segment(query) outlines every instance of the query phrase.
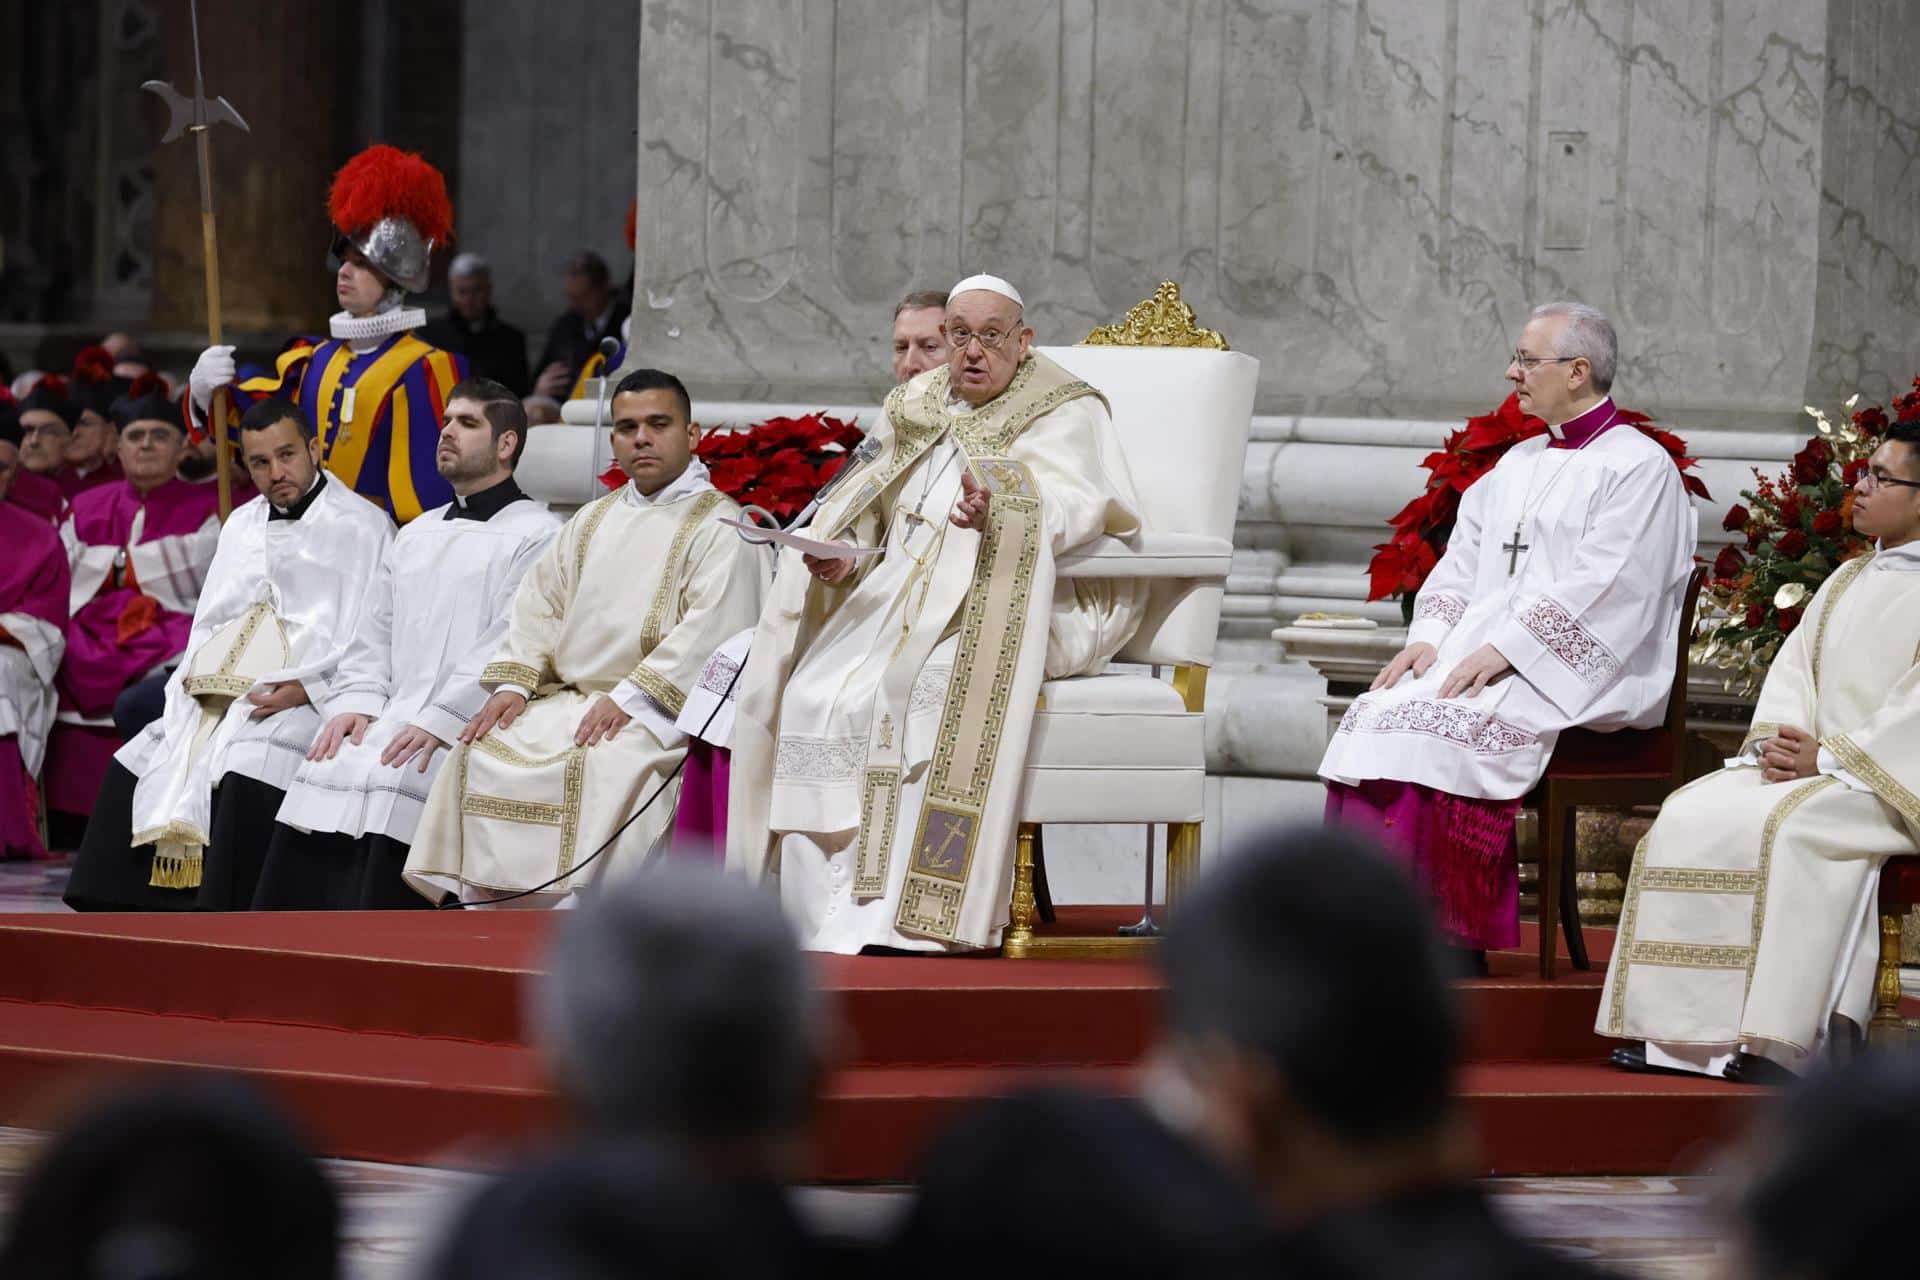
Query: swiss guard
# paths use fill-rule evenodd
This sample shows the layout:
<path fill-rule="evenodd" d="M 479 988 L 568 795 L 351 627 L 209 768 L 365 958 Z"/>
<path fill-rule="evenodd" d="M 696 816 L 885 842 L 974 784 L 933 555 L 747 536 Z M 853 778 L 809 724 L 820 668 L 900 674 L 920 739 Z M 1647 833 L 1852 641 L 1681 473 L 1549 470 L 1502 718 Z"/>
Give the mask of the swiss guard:
<path fill-rule="evenodd" d="M 428 287 L 430 252 L 452 238 L 452 211 L 442 173 L 418 155 L 377 143 L 353 158 L 336 173 L 329 196 L 329 214 L 337 233 L 329 257 L 341 310 L 330 318 L 328 339 L 294 343 L 279 355 L 272 370 L 249 368 L 237 378 L 233 345 L 210 346 L 199 358 L 189 378 L 196 439 L 204 438 L 208 409 L 218 388 L 231 387 L 235 421 L 254 401 L 275 396 L 291 399 L 311 415 L 322 446 L 322 464 L 332 476 L 386 509 L 400 524 L 453 499 L 451 488 L 436 470 L 435 459 L 446 394 L 468 374 L 465 357 L 439 350 L 411 334 L 428 320 L 422 308 L 406 305 L 406 295 Z"/>

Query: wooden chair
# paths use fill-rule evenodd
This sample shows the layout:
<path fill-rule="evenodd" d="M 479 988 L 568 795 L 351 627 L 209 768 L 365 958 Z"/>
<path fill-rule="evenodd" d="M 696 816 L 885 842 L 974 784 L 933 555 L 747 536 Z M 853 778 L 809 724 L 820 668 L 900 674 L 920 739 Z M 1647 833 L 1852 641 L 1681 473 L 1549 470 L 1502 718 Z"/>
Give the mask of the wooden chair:
<path fill-rule="evenodd" d="M 1689 656 L 1694 609 L 1707 570 L 1698 566 L 1690 577 L 1680 618 L 1674 676 L 1664 727 L 1610 732 L 1572 729 L 1560 735 L 1544 776 L 1525 801 L 1539 814 L 1539 972 L 1543 979 L 1554 979 L 1557 966 L 1556 933 L 1564 930 L 1573 967 L 1584 971 L 1591 967 L 1580 924 L 1575 849 L 1577 810 L 1582 807 L 1623 808 L 1657 805 L 1686 781 L 1686 723 Z"/>
<path fill-rule="evenodd" d="M 1908 1029 L 1899 1012 L 1903 920 L 1913 906 L 1920 905 L 1920 856 L 1902 856 L 1887 860 L 1882 869 L 1878 891 L 1878 908 L 1880 924 L 1880 945 L 1876 979 L 1875 1006 L 1869 1029 L 1869 1039 L 1876 1044 L 1889 1041 L 1898 1044 L 1910 1039 Z"/>

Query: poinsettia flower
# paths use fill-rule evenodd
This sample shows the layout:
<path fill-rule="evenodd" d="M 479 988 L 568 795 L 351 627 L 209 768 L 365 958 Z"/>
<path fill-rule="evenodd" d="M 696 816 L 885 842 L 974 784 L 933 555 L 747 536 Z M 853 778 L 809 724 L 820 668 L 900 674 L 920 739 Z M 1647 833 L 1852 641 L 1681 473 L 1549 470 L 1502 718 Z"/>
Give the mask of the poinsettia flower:
<path fill-rule="evenodd" d="M 598 477 L 601 483 L 610 490 L 615 490 L 627 483 L 629 478 L 625 472 L 617 464 L 610 467 Z"/>

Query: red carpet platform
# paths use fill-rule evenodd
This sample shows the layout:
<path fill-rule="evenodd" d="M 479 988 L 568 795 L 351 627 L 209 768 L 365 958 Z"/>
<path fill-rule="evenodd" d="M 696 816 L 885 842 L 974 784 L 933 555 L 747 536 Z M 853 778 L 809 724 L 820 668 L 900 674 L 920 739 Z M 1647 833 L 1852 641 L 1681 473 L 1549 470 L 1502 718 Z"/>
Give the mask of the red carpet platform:
<path fill-rule="evenodd" d="M 135 1067 L 227 1068 L 259 1081 L 294 1106 L 329 1155 L 401 1162 L 464 1163 L 555 1126 L 561 1117 L 521 1027 L 521 990 L 537 967 L 550 915 L 452 912 L 195 916 L 0 916 L 0 1125 L 48 1125 L 72 1093 Z M 816 957 L 824 983 L 837 995 L 848 1042 L 821 1118 L 815 1174 L 826 1181 L 897 1180 L 907 1176 L 926 1137 L 965 1100 L 1049 1074 L 1124 1088 L 1156 1022 L 1157 983 L 1147 966 L 1108 962 Z M 1463 985 L 1474 1037 L 1462 1088 L 1480 1126 L 1488 1175 L 1654 1174 L 1700 1168 L 1764 1095 L 1706 1079 L 1622 1075 L 1603 1064 L 1607 1043 L 1592 1035 L 1600 973 L 1572 974 L 1551 985 L 1530 977 L 1531 960 L 1518 954 L 1493 956 L 1494 976 Z M 1133 913 L 1082 909 L 1062 912 L 1079 932 Z M 1602 965 L 1609 937 L 1590 933 Z"/>

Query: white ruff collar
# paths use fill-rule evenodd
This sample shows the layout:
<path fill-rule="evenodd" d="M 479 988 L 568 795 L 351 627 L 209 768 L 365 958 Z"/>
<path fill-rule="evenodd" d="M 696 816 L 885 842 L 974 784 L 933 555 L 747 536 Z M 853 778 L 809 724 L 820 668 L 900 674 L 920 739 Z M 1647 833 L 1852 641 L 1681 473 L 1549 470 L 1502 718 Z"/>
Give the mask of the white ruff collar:
<path fill-rule="evenodd" d="M 695 456 L 676 479 L 651 495 L 642 494 L 630 480 L 623 490 L 624 499 L 630 504 L 642 508 L 667 505 L 712 487 L 708 470 L 699 458 Z"/>
<path fill-rule="evenodd" d="M 329 320 L 330 335 L 335 339 L 349 342 L 379 339 L 426 325 L 427 318 L 423 309 L 415 307 L 399 307 L 364 317 L 354 317 L 344 310 L 336 313 Z"/>

